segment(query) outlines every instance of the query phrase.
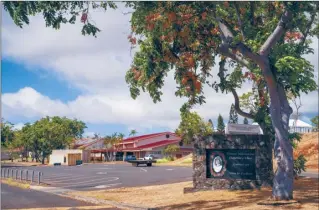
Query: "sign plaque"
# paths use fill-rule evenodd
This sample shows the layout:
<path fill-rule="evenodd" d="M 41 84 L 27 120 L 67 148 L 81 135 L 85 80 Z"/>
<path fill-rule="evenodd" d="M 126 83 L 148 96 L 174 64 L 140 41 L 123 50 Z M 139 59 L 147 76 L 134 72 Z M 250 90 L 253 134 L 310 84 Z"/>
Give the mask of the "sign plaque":
<path fill-rule="evenodd" d="M 239 179 L 256 180 L 256 166 L 255 162 L 256 156 L 254 149 L 207 149 L 206 154 L 207 168 L 206 172 L 207 178 L 233 179 Z"/>
<path fill-rule="evenodd" d="M 263 134 L 263 133 L 259 125 L 255 125 L 241 124 L 227 124 L 227 125 L 225 129 L 225 134 L 230 135 L 238 134 L 255 135 L 259 135 Z"/>

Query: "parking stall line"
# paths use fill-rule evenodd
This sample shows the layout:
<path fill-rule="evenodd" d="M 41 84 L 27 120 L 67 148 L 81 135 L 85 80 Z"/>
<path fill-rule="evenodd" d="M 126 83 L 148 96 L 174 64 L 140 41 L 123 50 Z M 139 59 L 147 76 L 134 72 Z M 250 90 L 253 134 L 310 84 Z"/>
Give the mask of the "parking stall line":
<path fill-rule="evenodd" d="M 62 180 L 57 180 L 51 181 L 49 182 L 56 183 L 64 183 L 69 181 L 78 180 L 84 179 L 84 181 L 90 179 L 98 177 L 96 178 L 100 177 L 103 178 L 103 177 L 104 176 L 98 175 L 96 176 L 87 176 L 75 177 L 74 179 L 74 177 Z M 104 177 L 105 178 L 106 178 L 108 177 Z"/>
<path fill-rule="evenodd" d="M 94 168 L 92 169 L 98 170 L 102 170 L 111 169 L 111 170 L 115 168 L 109 168 L 103 167 L 105 168 Z"/>
<path fill-rule="evenodd" d="M 59 187 L 67 188 L 77 186 L 77 187 L 81 187 L 81 184 L 83 187 L 83 184 L 96 183 L 102 183 L 114 181 L 119 180 L 119 178 L 117 177 L 108 177 L 104 178 L 95 180 L 91 180 L 82 182 L 76 184 L 66 185 L 61 186 Z M 109 179 L 112 178 L 111 180 L 103 180 L 105 179 Z"/>
<path fill-rule="evenodd" d="M 42 172 L 45 176 L 49 178 L 59 177 L 70 176 L 74 174 L 68 174 L 64 173 L 56 174 L 45 173 L 44 171 L 44 173 Z"/>
<path fill-rule="evenodd" d="M 140 168 L 141 171 L 147 172 L 147 170 L 146 169 Z"/>
<path fill-rule="evenodd" d="M 121 183 L 114 183 L 114 184 L 100 185 L 93 187 L 92 186 L 92 190 L 93 188 L 97 189 L 101 189 L 115 186 L 123 184 Z"/>
<path fill-rule="evenodd" d="M 66 180 L 71 179 L 69 178 L 73 176 L 64 176 L 62 177 L 50 178 L 44 177 L 42 178 L 41 176 L 41 179 L 49 182 L 51 181 L 55 181 Z"/>
<path fill-rule="evenodd" d="M 71 175 L 66 175 L 64 176 L 50 177 L 44 177 L 46 176 L 42 177 L 46 180 L 59 180 L 68 179 L 72 179 L 74 177 L 87 177 L 87 175 L 75 175 L 77 176 Z"/>
<path fill-rule="evenodd" d="M 54 174 L 44 173 L 42 172 L 45 177 L 50 178 L 63 177 L 70 176 L 73 174 L 63 174 L 65 173 L 58 174 Z"/>
<path fill-rule="evenodd" d="M 48 179 L 60 177 L 66 177 L 72 175 L 70 174 L 59 174 L 53 175 L 48 173 L 42 172 L 41 173 L 41 178 L 48 178 Z M 34 176 L 34 177 L 38 177 L 38 171 L 35 171 Z"/>
<path fill-rule="evenodd" d="M 101 174 L 105 175 L 108 173 L 106 172 L 98 172 L 95 174 L 98 174 L 103 175 Z"/>

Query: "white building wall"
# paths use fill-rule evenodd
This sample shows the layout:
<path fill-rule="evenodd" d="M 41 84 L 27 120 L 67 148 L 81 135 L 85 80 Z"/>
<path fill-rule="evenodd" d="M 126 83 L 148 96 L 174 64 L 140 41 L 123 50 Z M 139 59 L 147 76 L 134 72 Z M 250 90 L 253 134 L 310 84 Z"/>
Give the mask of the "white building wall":
<path fill-rule="evenodd" d="M 52 153 L 49 158 L 49 164 L 52 165 L 55 163 L 61 163 L 61 165 L 67 165 L 68 161 L 67 159 L 68 154 L 81 153 L 82 155 L 82 150 L 78 150 L 74 149 L 75 150 L 69 149 L 65 150 L 53 150 Z M 66 161 L 64 164 L 64 157 L 66 157 Z"/>
<path fill-rule="evenodd" d="M 50 165 L 53 165 L 55 163 L 59 163 L 62 165 L 68 164 L 66 163 L 68 162 L 64 163 L 64 156 L 66 155 L 60 154 L 55 154 L 53 155 L 54 154 L 50 155 L 49 162 Z"/>

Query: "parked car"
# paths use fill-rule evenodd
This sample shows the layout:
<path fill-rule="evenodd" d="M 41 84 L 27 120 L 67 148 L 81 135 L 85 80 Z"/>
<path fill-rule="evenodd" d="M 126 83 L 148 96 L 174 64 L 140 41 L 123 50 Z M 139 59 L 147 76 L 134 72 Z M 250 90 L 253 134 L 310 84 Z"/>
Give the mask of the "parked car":
<path fill-rule="evenodd" d="M 125 157 L 124 161 L 135 160 L 136 160 L 136 157 L 133 155 L 129 155 Z"/>
<path fill-rule="evenodd" d="M 151 154 L 147 155 L 144 157 L 144 160 L 154 160 L 157 158 L 153 155 L 149 155 Z"/>

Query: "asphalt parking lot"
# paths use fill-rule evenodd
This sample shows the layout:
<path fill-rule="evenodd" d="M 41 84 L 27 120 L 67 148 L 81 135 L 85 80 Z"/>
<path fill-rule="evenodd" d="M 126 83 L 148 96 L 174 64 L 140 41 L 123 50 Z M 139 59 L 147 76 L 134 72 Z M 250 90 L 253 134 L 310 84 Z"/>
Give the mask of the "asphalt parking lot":
<path fill-rule="evenodd" d="M 159 166 L 145 167 L 142 166 L 134 167 L 130 164 L 86 164 L 88 165 L 74 166 L 55 166 L 19 167 L 19 169 L 25 169 L 39 171 L 43 173 L 43 177 L 41 178 L 41 182 L 48 184 L 52 187 L 62 188 L 72 190 L 97 190 L 121 187 L 128 187 L 164 184 L 185 181 L 192 181 L 192 168 L 188 167 Z"/>

